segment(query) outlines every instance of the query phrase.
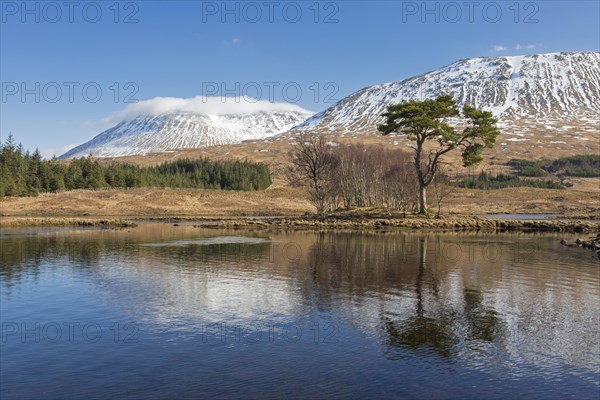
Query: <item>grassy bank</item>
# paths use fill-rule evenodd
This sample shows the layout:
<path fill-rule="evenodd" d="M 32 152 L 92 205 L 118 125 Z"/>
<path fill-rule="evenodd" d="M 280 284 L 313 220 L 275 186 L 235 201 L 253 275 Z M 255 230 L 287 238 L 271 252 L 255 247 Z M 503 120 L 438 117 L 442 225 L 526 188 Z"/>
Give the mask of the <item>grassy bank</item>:
<path fill-rule="evenodd" d="M 305 230 L 381 230 L 402 229 L 468 231 L 492 231 L 578 232 L 600 232 L 600 224 L 596 221 L 565 219 L 533 220 L 496 219 L 473 216 L 454 216 L 439 218 L 412 216 L 402 217 L 391 215 L 383 215 L 362 213 L 332 215 L 323 220 L 310 216 L 266 217 L 222 217 L 218 218 L 194 217 L 172 218 L 159 217 L 143 220 L 163 223 L 192 225 L 197 228 L 234 229 Z M 140 220 L 84 218 L 38 217 L 4 217 L 1 223 L 2 228 L 33 226 L 91 226 L 109 228 L 134 228 Z"/>
<path fill-rule="evenodd" d="M 334 215 L 322 220 L 310 217 L 254 218 L 227 219 L 202 223 L 195 225 L 202 228 L 277 229 L 323 230 L 377 230 L 400 229 L 437 230 L 468 231 L 535 231 L 558 232 L 591 232 L 600 231 L 600 223 L 592 221 L 563 219 L 549 220 L 529 220 L 495 219 L 472 216 L 454 216 L 442 218 L 430 218 L 415 216 L 404 218 L 389 216 L 376 216 L 365 214 L 355 214 L 351 216 L 345 215 Z"/>

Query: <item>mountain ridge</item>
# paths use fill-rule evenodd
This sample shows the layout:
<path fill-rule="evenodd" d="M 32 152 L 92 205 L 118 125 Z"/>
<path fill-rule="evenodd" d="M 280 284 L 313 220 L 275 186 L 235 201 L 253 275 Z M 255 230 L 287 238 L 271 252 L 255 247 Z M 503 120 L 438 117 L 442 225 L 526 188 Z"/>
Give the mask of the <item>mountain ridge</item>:
<path fill-rule="evenodd" d="M 315 115 L 293 129 L 298 130 L 340 130 L 354 131 L 376 126 L 388 105 L 411 99 L 420 100 L 434 97 L 442 93 L 451 94 L 460 106 L 468 104 L 491 111 L 502 120 L 512 120 L 520 118 L 597 120 L 600 112 L 600 52 L 563 52 L 517 56 L 465 58 L 435 70 L 401 80 L 369 86 L 351 94 L 325 110 Z"/>

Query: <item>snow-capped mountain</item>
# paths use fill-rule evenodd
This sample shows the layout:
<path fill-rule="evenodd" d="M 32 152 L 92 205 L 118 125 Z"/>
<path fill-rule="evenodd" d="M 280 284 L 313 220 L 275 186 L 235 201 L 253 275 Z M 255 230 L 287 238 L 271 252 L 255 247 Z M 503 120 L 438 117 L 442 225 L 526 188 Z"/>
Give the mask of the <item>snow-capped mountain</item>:
<path fill-rule="evenodd" d="M 109 157 L 145 154 L 187 148 L 194 148 L 239 143 L 245 140 L 267 139 L 276 136 L 282 139 L 303 131 L 323 133 L 361 135 L 375 132 L 388 105 L 406 100 L 433 98 L 443 93 L 452 95 L 460 106 L 468 104 L 494 112 L 502 129 L 501 150 L 527 152 L 527 147 L 535 146 L 538 152 L 567 147 L 573 152 L 595 151 L 591 145 L 598 141 L 598 128 L 600 117 L 600 52 L 571 52 L 507 57 L 488 57 L 463 59 L 437 70 L 399 81 L 370 86 L 350 95 L 324 111 L 315 115 L 294 105 L 259 101 L 223 103 L 222 99 L 199 97 L 188 99 L 156 98 L 131 105 L 110 119 L 117 124 L 87 142 L 68 151 L 61 158 L 88 156 Z"/>
<path fill-rule="evenodd" d="M 298 110 L 274 110 L 224 114 L 212 114 L 184 111 L 167 112 L 158 115 L 150 114 L 142 115 L 120 122 L 115 126 L 101 133 L 89 141 L 70 150 L 59 158 L 83 157 L 90 154 L 96 157 L 114 157 L 130 155 L 141 155 L 153 152 L 159 152 L 185 148 L 195 148 L 238 143 L 252 139 L 264 139 L 286 131 L 302 122 L 313 114 L 298 107 Z"/>
<path fill-rule="evenodd" d="M 600 114 L 600 52 L 572 52 L 506 57 L 490 57 L 463 59 L 437 70 L 399 81 L 376 85 L 365 88 L 345 98 L 326 110 L 313 116 L 294 130 L 316 130 L 324 132 L 349 133 L 358 133 L 375 130 L 376 125 L 382 121 L 381 115 L 386 109 L 387 105 L 411 99 L 418 100 L 433 98 L 443 93 L 452 95 L 459 105 L 468 104 L 491 111 L 502 121 L 512 121 L 523 119 L 554 122 L 572 120 L 598 121 Z"/>

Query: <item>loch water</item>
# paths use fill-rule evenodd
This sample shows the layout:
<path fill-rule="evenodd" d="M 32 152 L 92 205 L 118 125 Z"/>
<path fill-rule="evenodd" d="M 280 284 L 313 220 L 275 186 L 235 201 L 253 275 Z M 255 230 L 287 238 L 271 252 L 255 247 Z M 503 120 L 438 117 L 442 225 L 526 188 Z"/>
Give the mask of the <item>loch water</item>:
<path fill-rule="evenodd" d="M 580 236 L 544 233 L 458 233 L 400 231 L 378 232 L 305 232 L 218 230 L 150 223 L 119 230 L 87 228 L 27 228 L 3 229 L 0 235 L 0 395 L 1 399 L 33 398 L 404 398 L 557 398 L 600 398 L 600 262 L 587 250 L 560 246 L 559 239 L 573 240 Z"/>

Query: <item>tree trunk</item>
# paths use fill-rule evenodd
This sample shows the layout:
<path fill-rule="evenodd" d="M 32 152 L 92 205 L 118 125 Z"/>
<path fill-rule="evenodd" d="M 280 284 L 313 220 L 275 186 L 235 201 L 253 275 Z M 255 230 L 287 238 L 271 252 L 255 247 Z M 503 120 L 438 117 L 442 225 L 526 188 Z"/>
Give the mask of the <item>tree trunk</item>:
<path fill-rule="evenodd" d="M 427 214 L 427 209 L 426 188 L 425 181 L 421 167 L 421 162 L 423 146 L 424 139 L 417 137 L 417 145 L 415 157 L 415 165 L 419 187 L 419 214 Z"/>
<path fill-rule="evenodd" d="M 419 185 L 419 214 L 426 214 L 427 212 L 427 203 L 426 188 L 424 184 L 420 182 Z"/>

